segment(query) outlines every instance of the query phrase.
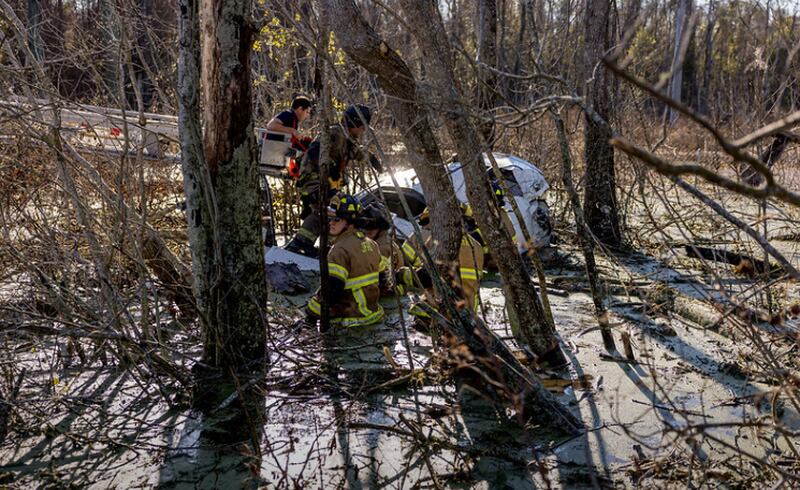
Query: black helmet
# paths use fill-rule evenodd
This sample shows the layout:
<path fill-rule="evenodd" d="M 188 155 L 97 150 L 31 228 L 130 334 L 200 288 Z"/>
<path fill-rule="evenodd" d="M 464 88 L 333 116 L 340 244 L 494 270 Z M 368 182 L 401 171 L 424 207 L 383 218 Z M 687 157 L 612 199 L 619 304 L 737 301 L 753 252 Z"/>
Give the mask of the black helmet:
<path fill-rule="evenodd" d="M 362 214 L 363 229 L 371 229 L 388 230 L 391 226 L 389 221 L 387 218 L 387 212 L 384 206 L 376 202 L 374 202 L 364 208 Z"/>
<path fill-rule="evenodd" d="M 332 199 L 328 211 L 330 215 L 346 220 L 349 224 L 354 224 L 357 222 L 361 209 L 360 202 L 354 196 L 346 195 L 338 195 Z"/>
<path fill-rule="evenodd" d="M 371 120 L 371 111 L 368 106 L 361 104 L 348 106 L 343 115 L 343 119 L 347 127 L 352 128 L 356 128 L 364 126 L 364 120 L 368 126 Z"/>

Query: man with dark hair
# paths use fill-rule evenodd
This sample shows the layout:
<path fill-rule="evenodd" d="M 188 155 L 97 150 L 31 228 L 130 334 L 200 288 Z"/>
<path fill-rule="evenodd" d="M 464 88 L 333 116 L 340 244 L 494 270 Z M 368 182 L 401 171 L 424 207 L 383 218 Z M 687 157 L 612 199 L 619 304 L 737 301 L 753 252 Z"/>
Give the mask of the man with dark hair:
<path fill-rule="evenodd" d="M 312 139 L 302 135 L 299 130 L 300 125 L 310 116 L 313 104 L 310 99 L 304 96 L 298 96 L 293 99 L 290 110 L 286 110 L 279 113 L 270 120 L 266 128 L 268 131 L 290 135 L 292 144 L 299 149 L 305 150 Z"/>
<path fill-rule="evenodd" d="M 303 221 L 300 228 L 292 240 L 285 247 L 290 251 L 316 257 L 318 253 L 314 245 L 321 231 L 318 213 L 320 203 L 329 199 L 345 186 L 345 169 L 350 162 L 368 159 L 370 163 L 378 172 L 383 171 L 380 162 L 372 155 L 362 151 L 357 143 L 371 120 L 371 110 L 365 105 L 349 106 L 339 123 L 327 128 L 330 143 L 328 167 L 329 173 L 329 191 L 327 196 L 320 196 L 320 137 L 315 139 L 300 159 L 300 175 L 296 182 L 300 194 L 303 207 L 300 216 Z"/>

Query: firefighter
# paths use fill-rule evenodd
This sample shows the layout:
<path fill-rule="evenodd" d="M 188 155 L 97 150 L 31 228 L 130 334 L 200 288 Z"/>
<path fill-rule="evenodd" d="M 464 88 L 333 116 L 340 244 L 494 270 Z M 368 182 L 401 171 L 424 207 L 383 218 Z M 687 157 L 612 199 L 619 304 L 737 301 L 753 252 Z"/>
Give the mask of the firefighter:
<path fill-rule="evenodd" d="M 290 135 L 290 140 L 294 148 L 305 151 L 311 143 L 311 138 L 303 135 L 299 130 L 301 125 L 310 115 L 312 111 L 313 105 L 310 99 L 304 96 L 298 96 L 293 99 L 290 110 L 286 110 L 279 113 L 269 121 L 266 128 L 268 131 L 286 134 Z"/>
<path fill-rule="evenodd" d="M 479 294 L 480 278 L 484 263 L 484 256 L 483 249 L 477 241 L 465 232 L 462 236 L 457 263 L 450 267 L 449 273 L 450 285 L 460 298 L 459 308 L 468 308 L 473 311 L 477 312 L 479 301 Z M 438 300 L 434 294 L 432 280 L 427 270 L 423 267 L 414 267 L 419 285 L 426 289 L 423 300 L 433 307 L 438 309 Z M 428 314 L 416 304 L 409 309 L 409 313 L 419 318 L 427 318 Z M 429 233 L 425 239 L 426 246 L 430 247 L 432 239 Z M 421 226 L 425 221 L 427 215 L 424 211 L 421 217 Z M 416 252 L 413 256 L 414 263 L 419 260 L 419 256 Z M 462 208 L 466 215 L 466 207 Z"/>
<path fill-rule="evenodd" d="M 363 160 L 368 157 L 356 144 L 364 132 L 371 119 L 371 111 L 366 105 L 348 106 L 340 123 L 327 128 L 329 136 L 329 192 L 327 196 L 320 196 L 319 172 L 320 168 L 320 138 L 315 139 L 300 159 L 300 175 L 296 183 L 301 196 L 302 210 L 300 217 L 303 221 L 300 228 L 285 248 L 290 251 L 314 257 L 319 255 L 314 245 L 320 233 L 320 222 L 318 211 L 320 203 L 328 200 L 345 186 L 345 169 L 350 162 Z M 378 159 L 372 155 L 368 155 L 369 162 L 379 173 L 383 170 Z"/>
<path fill-rule="evenodd" d="M 483 235 L 474 218 L 472 209 L 469 204 L 462 204 L 462 208 L 464 213 L 464 219 L 467 233 L 479 243 L 484 253 L 486 268 L 492 270 L 496 270 L 496 265 L 492 256 L 489 252 L 489 247 Z M 516 244 L 517 239 L 516 232 L 505 208 L 505 194 L 496 180 L 492 182 L 492 188 L 500 214 L 500 221 L 511 237 L 512 243 Z"/>
<path fill-rule="evenodd" d="M 378 301 L 380 296 L 379 279 L 381 256 L 378 245 L 355 228 L 359 218 L 360 206 L 358 200 L 348 195 L 342 195 L 334 200 L 328 209 L 329 223 L 329 235 L 334 239 L 328 254 L 329 284 L 327 302 L 330 309 L 331 323 L 347 327 L 363 326 L 375 323 L 383 319 L 384 312 Z M 313 323 L 319 318 L 321 310 L 321 294 L 319 290 L 306 306 L 307 323 Z"/>
<path fill-rule="evenodd" d="M 381 255 L 381 269 L 380 280 L 381 296 L 390 296 L 394 294 L 394 287 L 396 283 L 401 293 L 403 292 L 403 285 L 395 280 L 394 274 L 400 273 L 403 266 L 403 260 L 400 248 L 392 239 L 389 232 L 391 226 L 388 213 L 384 206 L 376 202 L 365 207 L 362 214 L 362 227 L 366 236 L 378 244 Z"/>
<path fill-rule="evenodd" d="M 506 195 L 500 183 L 499 179 L 495 178 L 495 172 L 490 168 L 488 175 L 490 179 L 492 188 L 498 208 L 501 212 L 500 216 L 503 224 L 512 238 L 512 242 L 516 244 L 516 231 L 505 209 L 506 201 Z M 509 196 L 508 199 L 513 199 L 513 196 Z M 520 227 L 525 224 L 520 223 Z"/>
<path fill-rule="evenodd" d="M 407 288 L 415 287 L 413 271 L 423 267 L 422 255 L 419 251 L 420 247 L 416 235 L 413 234 L 402 242 L 400 247 L 403 258 L 403 265 L 396 274 L 397 282 Z M 417 219 L 419 225 L 423 243 L 426 243 L 431 234 L 429 227 L 430 220 L 427 206 L 422 212 Z"/>

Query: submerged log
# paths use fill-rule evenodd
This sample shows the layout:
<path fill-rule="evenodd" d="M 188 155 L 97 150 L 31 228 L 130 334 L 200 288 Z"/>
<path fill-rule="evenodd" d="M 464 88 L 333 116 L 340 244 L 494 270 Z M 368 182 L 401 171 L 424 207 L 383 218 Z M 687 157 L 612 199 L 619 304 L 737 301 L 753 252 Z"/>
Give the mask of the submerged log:
<path fill-rule="evenodd" d="M 766 273 L 780 270 L 780 268 L 772 265 L 764 261 L 751 256 L 725 250 L 703 247 L 692 245 L 684 245 L 685 253 L 690 257 L 720 262 L 728 263 L 737 266 L 737 272 L 750 275 L 756 272 L 761 273 Z"/>

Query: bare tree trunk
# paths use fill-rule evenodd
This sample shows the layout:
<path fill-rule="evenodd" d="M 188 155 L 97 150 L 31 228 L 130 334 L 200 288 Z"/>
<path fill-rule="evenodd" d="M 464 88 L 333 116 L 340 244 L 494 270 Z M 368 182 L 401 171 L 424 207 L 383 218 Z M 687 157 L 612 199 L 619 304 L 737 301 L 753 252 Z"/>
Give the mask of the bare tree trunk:
<path fill-rule="evenodd" d="M 713 47 L 714 31 L 716 23 L 716 15 L 713 0 L 709 2 L 708 11 L 708 19 L 704 36 L 704 61 L 703 80 L 698 97 L 698 111 L 702 114 L 707 116 L 710 112 L 709 96 L 711 77 L 713 66 Z"/>
<path fill-rule="evenodd" d="M 692 10 L 692 0 L 678 0 L 678 6 L 675 19 L 675 29 L 672 66 L 672 76 L 670 82 L 670 97 L 674 100 L 680 102 L 682 93 L 684 64 L 682 59 L 684 54 L 683 45 L 683 41 L 688 27 L 688 20 L 691 16 Z M 678 119 L 679 112 L 671 108 L 669 110 L 669 119 L 670 123 L 674 123 Z"/>
<path fill-rule="evenodd" d="M 199 10 L 195 0 L 180 0 L 179 118 L 190 243 L 193 258 L 194 288 L 201 314 L 204 339 L 204 363 L 227 372 L 262 367 L 265 360 L 266 327 L 262 307 L 266 299 L 266 285 L 259 213 L 256 158 L 251 106 L 250 57 L 253 30 L 250 24 L 250 3 L 246 1 L 203 0 Z M 198 114 L 199 102 L 197 98 L 201 70 L 198 56 L 200 47 L 198 13 L 202 13 L 203 29 L 202 43 L 203 61 L 202 65 L 205 135 L 203 140 Z"/>
<path fill-rule="evenodd" d="M 562 362 L 564 358 L 559 348 L 555 332 L 550 328 L 530 278 L 525 271 L 522 261 L 505 227 L 499 226 L 500 216 L 482 158 L 482 137 L 466 114 L 459 112 L 459 108 L 464 107 L 462 96 L 458 91 L 452 64 L 446 60 L 451 60 L 451 49 L 436 2 L 432 0 L 419 1 L 401 0 L 400 4 L 408 18 L 412 31 L 422 51 L 426 53 L 425 65 L 437 104 L 441 109 L 442 117 L 459 155 L 466 183 L 467 195 L 474 210 L 476 219 L 496 259 L 498 267 L 503 278 L 503 288 L 510 317 L 522 334 L 522 340 L 528 344 L 536 355 L 553 362 Z"/>
<path fill-rule="evenodd" d="M 583 250 L 585 262 L 585 267 L 597 318 L 605 348 L 609 353 L 616 352 L 615 342 L 609 326 L 608 316 L 603 294 L 598 281 L 598 273 L 595 259 L 593 242 L 586 224 L 578 193 L 574 186 L 572 176 L 572 160 L 563 119 L 553 112 L 553 118 L 556 126 L 562 157 L 562 179 L 569 196 L 576 224 L 576 229 L 580 244 Z"/>
<path fill-rule="evenodd" d="M 205 156 L 216 198 L 218 212 L 216 216 L 218 258 L 211 272 L 211 322 L 206 340 L 204 356 L 212 365 L 228 367 L 240 366 L 245 362 L 263 363 L 265 356 L 266 332 L 262 306 L 266 300 L 266 284 L 263 246 L 260 225 L 260 214 L 255 137 L 252 119 L 252 88 L 250 62 L 254 29 L 251 23 L 251 3 L 247 0 L 201 0 L 202 39 L 202 84 L 204 100 Z"/>
<path fill-rule="evenodd" d="M 326 0 L 329 10 L 337 12 L 330 19 L 337 34 L 337 42 L 348 56 L 376 76 L 381 87 L 388 96 L 387 104 L 401 129 L 403 140 L 409 152 L 411 163 L 420 181 L 430 213 L 434 242 L 433 259 L 440 263 L 449 264 L 456 260 L 460 246 L 461 232 L 460 210 L 455 199 L 450 198 L 453 194 L 453 188 L 443 163 L 437 141 L 430 126 L 428 109 L 416 102 L 419 98 L 415 79 L 411 71 L 402 58 L 380 38 L 359 12 L 353 0 Z"/>
<path fill-rule="evenodd" d="M 497 30 L 497 0 L 479 0 L 477 7 L 476 39 L 477 53 L 477 61 L 493 68 L 498 67 Z M 480 69 L 478 78 L 477 93 L 478 104 L 483 112 L 482 117 L 486 118 L 479 124 L 479 129 L 490 150 L 493 146 L 493 142 L 495 126 L 492 111 L 497 105 L 497 77 L 494 72 L 487 69 Z"/>
<path fill-rule="evenodd" d="M 102 65 L 102 83 L 105 84 L 105 92 L 108 94 L 117 94 L 119 89 L 118 84 L 118 79 L 119 59 L 117 46 L 119 39 L 119 26 L 117 25 L 115 12 L 116 8 L 116 0 L 98 0 L 98 7 L 100 15 L 99 26 L 101 30 L 101 35 L 103 51 L 101 55 L 103 60 Z"/>
<path fill-rule="evenodd" d="M 585 153 L 586 169 L 585 192 L 585 209 L 587 224 L 599 242 L 612 246 L 619 246 L 622 242 L 616 194 L 616 183 L 613 147 L 609 143 L 611 133 L 609 128 L 598 124 L 585 114 Z M 598 63 L 610 47 L 608 27 L 611 5 L 610 0 L 587 0 L 587 8 L 585 20 L 585 72 L 584 80 L 591 80 L 586 92 L 587 102 L 593 106 L 595 112 L 605 120 L 610 122 L 611 108 L 611 77 Z"/>
<path fill-rule="evenodd" d="M 695 23 L 691 22 L 686 28 L 691 30 L 688 33 L 686 52 L 682 66 L 683 73 L 681 95 L 684 102 L 694 110 L 698 110 L 699 104 L 699 92 L 697 82 L 697 60 L 695 34 Z"/>
<path fill-rule="evenodd" d="M 619 37 L 622 38 L 635 26 L 638 19 L 641 8 L 641 0 L 628 0 L 626 3 L 625 12 L 619 33 Z"/>
<path fill-rule="evenodd" d="M 179 53 L 178 84 L 179 124 L 181 148 L 181 160 L 187 204 L 186 209 L 189 241 L 192 254 L 193 291 L 201 318 L 201 323 L 205 324 L 209 322 L 209 297 L 210 285 L 206 284 L 205 278 L 210 277 L 211 264 L 215 259 L 214 234 L 216 229 L 214 225 L 216 207 L 210 175 L 206 166 L 202 143 L 202 130 L 200 118 L 200 75 L 199 20 L 198 0 L 180 0 L 179 5 Z"/>
<path fill-rule="evenodd" d="M 43 58 L 44 48 L 42 44 L 43 41 L 41 33 L 42 25 L 42 11 L 41 0 L 28 0 L 27 5 L 28 29 L 28 42 L 30 50 L 36 60 L 40 62 Z M 28 62 L 29 66 L 32 63 Z"/>

